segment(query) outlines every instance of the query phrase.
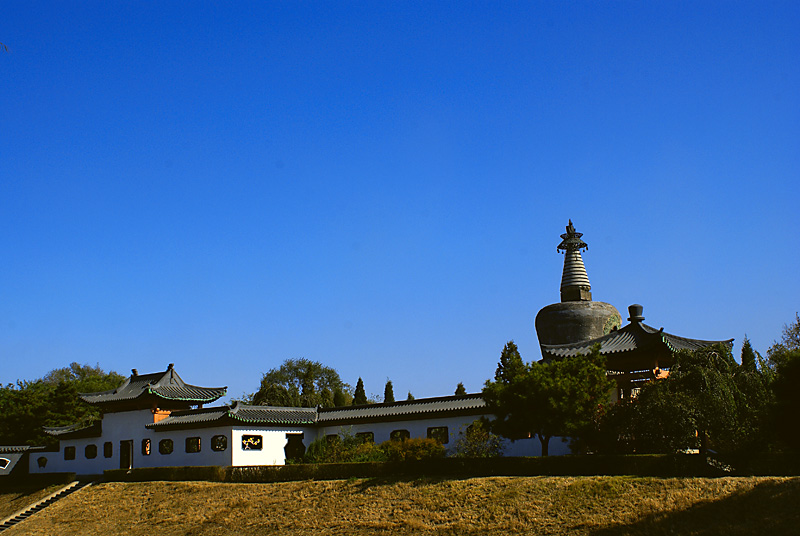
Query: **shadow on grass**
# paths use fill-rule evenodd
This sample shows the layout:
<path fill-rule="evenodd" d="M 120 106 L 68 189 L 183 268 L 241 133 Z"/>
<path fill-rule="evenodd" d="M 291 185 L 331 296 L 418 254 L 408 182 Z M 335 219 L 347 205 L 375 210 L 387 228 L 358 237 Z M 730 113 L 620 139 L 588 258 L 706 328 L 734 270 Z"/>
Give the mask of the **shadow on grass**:
<path fill-rule="evenodd" d="M 606 527 L 590 532 L 592 536 L 653 535 L 689 534 L 696 536 L 768 534 L 773 535 L 800 535 L 800 477 L 782 482 L 763 482 L 747 492 L 742 492 L 711 502 L 701 502 L 685 510 L 674 512 L 653 514 L 631 524 Z"/>
<path fill-rule="evenodd" d="M 419 475 L 395 475 L 386 477 L 373 477 L 362 479 L 358 484 L 359 491 L 364 491 L 373 488 L 394 485 L 398 483 L 409 483 L 414 487 L 434 484 L 447 481 L 464 480 L 471 478 L 469 476 L 447 475 L 435 475 L 431 476 Z"/>

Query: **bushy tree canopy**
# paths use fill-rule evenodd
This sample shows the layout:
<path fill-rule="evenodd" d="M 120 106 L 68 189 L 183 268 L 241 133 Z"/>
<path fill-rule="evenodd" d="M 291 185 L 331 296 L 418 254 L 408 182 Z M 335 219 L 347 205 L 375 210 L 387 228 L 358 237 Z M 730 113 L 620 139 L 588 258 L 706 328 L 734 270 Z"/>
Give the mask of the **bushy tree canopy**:
<path fill-rule="evenodd" d="M 337 371 L 318 362 L 302 358 L 297 359 L 288 359 L 278 368 L 271 369 L 263 375 L 259 389 L 252 397 L 252 403 L 258 405 L 267 405 L 289 407 L 334 407 L 334 405 L 347 405 L 350 387 L 341 380 Z"/>
<path fill-rule="evenodd" d="M 675 361 L 668 377 L 645 384 L 635 399 L 623 402 L 610 409 L 600 425 L 610 443 L 595 445 L 601 451 L 649 453 L 669 453 L 688 448 L 712 448 L 723 453 L 745 453 L 764 443 L 769 421 L 770 392 L 767 378 L 758 365 L 757 353 L 743 344 L 742 364 L 737 364 L 728 348 L 723 344 L 691 351 L 676 352 Z"/>
<path fill-rule="evenodd" d="M 515 344 L 511 340 L 502 351 L 494 381 L 487 381 L 483 393 L 487 406 L 497 418 L 490 423 L 493 431 L 513 440 L 528 437 L 534 434 L 541 440 L 543 457 L 547 455 L 550 438 L 556 436 L 580 436 L 589 430 L 599 406 L 606 402 L 613 382 L 606 378 L 605 361 L 596 346 L 588 356 L 578 356 L 558 361 L 523 363 Z"/>
<path fill-rule="evenodd" d="M 117 388 L 126 378 L 115 372 L 104 372 L 99 366 L 81 365 L 73 362 L 69 367 L 53 370 L 40 379 L 29 381 L 18 380 L 15 384 L 9 384 L 0 388 L 0 444 L 13 445 L 35 445 L 56 446 L 57 440 L 43 433 L 42 426 L 62 426 L 79 423 L 89 424 L 100 417 L 99 411 L 79 398 L 78 394 L 108 390 Z"/>

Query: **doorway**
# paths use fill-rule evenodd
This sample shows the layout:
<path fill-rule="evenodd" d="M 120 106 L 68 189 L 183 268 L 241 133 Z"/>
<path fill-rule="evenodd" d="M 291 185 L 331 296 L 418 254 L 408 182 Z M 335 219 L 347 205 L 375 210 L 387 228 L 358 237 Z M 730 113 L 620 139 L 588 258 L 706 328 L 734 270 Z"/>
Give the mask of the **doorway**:
<path fill-rule="evenodd" d="M 287 442 L 284 449 L 285 453 L 285 458 L 288 460 L 301 460 L 305 452 L 305 448 L 303 441 L 304 433 L 286 433 Z"/>
<path fill-rule="evenodd" d="M 120 442 L 120 469 L 131 469 L 133 465 L 133 440 L 124 440 Z"/>

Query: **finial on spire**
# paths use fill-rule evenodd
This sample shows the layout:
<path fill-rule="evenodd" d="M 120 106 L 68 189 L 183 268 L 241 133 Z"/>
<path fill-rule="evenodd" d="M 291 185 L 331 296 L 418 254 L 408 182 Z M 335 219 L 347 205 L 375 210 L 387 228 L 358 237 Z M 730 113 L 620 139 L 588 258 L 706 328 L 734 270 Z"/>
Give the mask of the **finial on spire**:
<path fill-rule="evenodd" d="M 581 238 L 584 233 L 578 233 L 570 219 L 567 227 L 566 225 L 566 234 L 561 234 L 562 242 L 557 246 L 557 250 L 565 252 L 570 251 L 577 251 L 588 250 L 588 246 Z"/>

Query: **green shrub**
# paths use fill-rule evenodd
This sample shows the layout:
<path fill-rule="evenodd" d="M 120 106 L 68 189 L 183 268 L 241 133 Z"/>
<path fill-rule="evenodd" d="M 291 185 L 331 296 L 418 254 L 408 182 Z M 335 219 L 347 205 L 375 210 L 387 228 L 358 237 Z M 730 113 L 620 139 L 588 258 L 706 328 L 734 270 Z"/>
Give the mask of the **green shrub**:
<path fill-rule="evenodd" d="M 338 463 L 361 462 L 377 462 L 386 461 L 386 456 L 383 450 L 370 441 L 366 441 L 360 437 L 356 437 L 348 430 L 335 437 L 323 437 L 316 440 L 308 447 L 303 459 L 305 463 Z"/>
<path fill-rule="evenodd" d="M 491 458 L 501 456 L 503 451 L 502 440 L 498 435 L 491 433 L 488 423 L 484 417 L 475 421 L 465 429 L 460 430 L 458 438 L 455 444 L 454 456 L 464 458 Z"/>
<path fill-rule="evenodd" d="M 410 438 L 398 441 L 396 440 L 391 440 L 381 443 L 379 447 L 385 454 L 388 461 L 418 461 L 445 457 L 445 449 L 443 445 L 434 439 L 428 438 Z"/>

